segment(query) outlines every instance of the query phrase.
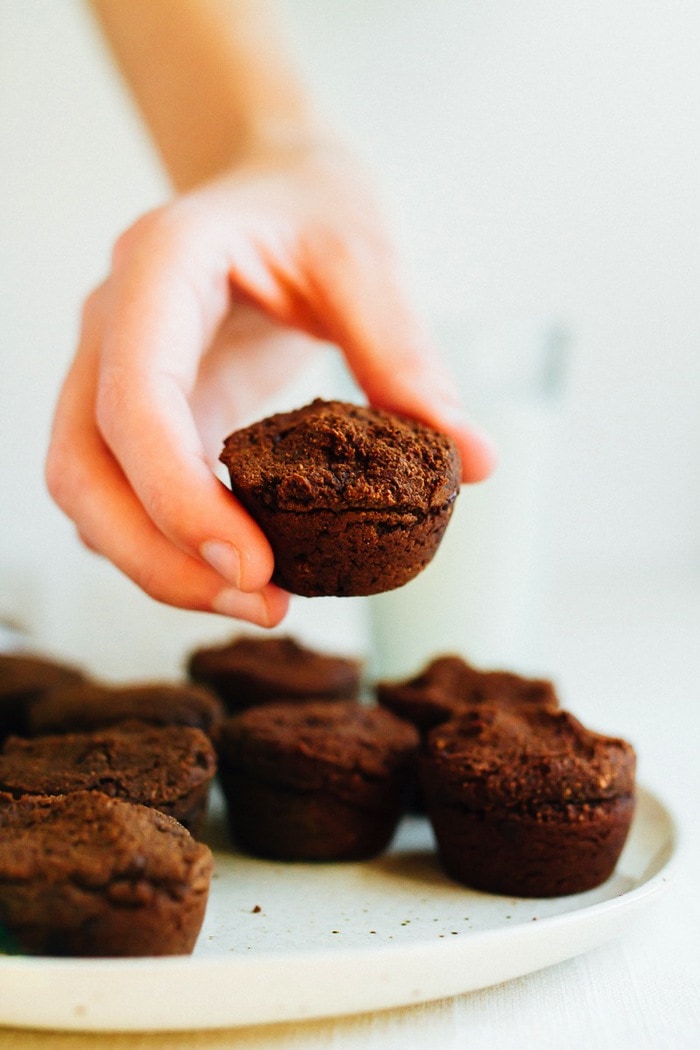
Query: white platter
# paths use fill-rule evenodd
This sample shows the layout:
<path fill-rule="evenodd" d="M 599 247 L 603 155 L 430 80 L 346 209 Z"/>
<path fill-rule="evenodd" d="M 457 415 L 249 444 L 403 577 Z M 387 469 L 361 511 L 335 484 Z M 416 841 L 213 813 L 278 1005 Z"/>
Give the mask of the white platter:
<path fill-rule="evenodd" d="M 671 880 L 676 844 L 675 822 L 661 800 L 642 789 L 631 833 L 615 873 L 603 886 L 580 895 L 544 900 L 490 896 L 458 886 L 442 874 L 435 857 L 429 825 L 421 818 L 406 819 L 389 854 L 368 863 L 332 865 L 276 864 L 242 857 L 229 849 L 223 828 L 220 799 L 214 799 L 209 837 L 217 864 L 206 919 L 192 957 L 82 960 L 0 956 L 0 1026 L 93 1031 L 181 1030 L 270 1023 L 362 1012 L 432 1000 L 486 987 L 571 958 L 621 934 L 660 894 Z"/>

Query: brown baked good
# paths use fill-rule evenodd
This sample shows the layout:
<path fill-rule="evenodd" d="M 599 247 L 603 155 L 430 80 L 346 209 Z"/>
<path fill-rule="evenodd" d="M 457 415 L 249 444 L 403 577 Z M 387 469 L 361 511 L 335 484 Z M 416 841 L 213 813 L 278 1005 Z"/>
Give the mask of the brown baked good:
<path fill-rule="evenodd" d="M 26 653 L 1 653 L 0 658 L 0 740 L 12 734 L 24 734 L 27 729 L 27 715 L 30 705 L 48 689 L 64 684 L 85 681 L 87 676 L 78 668 L 44 656 Z"/>
<path fill-rule="evenodd" d="M 558 700 L 552 683 L 545 679 L 526 678 L 510 672 L 480 670 L 457 655 L 447 654 L 434 659 L 416 676 L 400 681 L 383 680 L 376 683 L 376 695 L 379 704 L 414 725 L 424 739 L 429 730 L 456 716 L 471 704 L 489 702 L 509 707 L 521 704 L 558 708 Z M 412 812 L 423 813 L 424 807 L 420 787 L 417 782 L 411 804 Z"/>
<path fill-rule="evenodd" d="M 156 727 L 134 722 L 90 732 L 48 735 L 29 739 L 10 737 L 0 751 L 0 789 L 16 798 L 26 795 L 60 795 L 80 790 L 99 791 L 110 796 L 154 807 L 176 818 L 194 834 L 198 834 L 205 818 L 208 792 L 217 767 L 212 742 L 201 730 L 183 726 Z"/>
<path fill-rule="evenodd" d="M 221 645 L 196 649 L 189 657 L 187 671 L 193 680 L 208 687 L 219 696 L 230 713 L 272 701 L 295 701 L 322 698 L 326 700 L 357 699 L 361 682 L 361 662 L 355 659 L 319 652 L 302 645 L 290 636 L 266 636 L 240 635 Z"/>
<path fill-rule="evenodd" d="M 414 729 L 384 710 L 349 701 L 336 703 L 270 704 L 252 708 L 223 722 L 218 744 L 220 773 L 233 839 L 243 851 L 271 859 L 311 861 L 358 860 L 378 855 L 389 844 L 404 808 L 408 777 L 414 762 L 418 739 Z"/>
<path fill-rule="evenodd" d="M 274 582 L 291 592 L 306 596 L 333 595 L 368 595 L 400 587 L 418 574 L 432 559 L 448 523 L 459 488 L 461 470 L 458 450 L 450 438 L 419 422 L 370 407 L 319 399 L 297 410 L 274 415 L 228 436 L 220 458 L 229 470 L 232 491 L 264 531 L 275 555 Z"/>
<path fill-rule="evenodd" d="M 15 950 L 36 954 L 68 956 L 134 956 L 186 954 L 192 952 L 204 918 L 212 870 L 212 856 L 208 847 L 195 841 L 177 821 L 155 810 L 97 793 L 83 791 L 64 796 L 5 799 L 0 803 L 0 923 Z"/>
<path fill-rule="evenodd" d="M 558 708 L 558 699 L 552 682 L 546 679 L 524 677 L 508 671 L 478 669 L 457 655 L 449 654 L 434 658 L 418 675 L 402 681 L 379 681 L 375 687 L 378 703 L 413 724 L 423 733 L 460 713 L 467 704 L 492 702 L 509 707 L 522 703 Z"/>
<path fill-rule="evenodd" d="M 568 712 L 533 705 L 510 708 L 489 703 L 473 706 L 456 718 L 432 730 L 419 764 L 427 812 L 432 824 L 442 865 L 451 877 L 474 888 L 500 894 L 546 897 L 577 893 L 597 886 L 611 875 L 627 837 L 634 810 L 635 788 L 635 752 L 626 741 L 591 732 Z"/>
<path fill-rule="evenodd" d="M 197 685 L 146 682 L 126 685 L 110 685 L 94 682 L 82 682 L 57 687 L 49 690 L 31 704 L 27 718 L 27 731 L 30 736 L 76 731 L 81 732 L 134 720 L 153 725 L 186 725 L 199 728 L 211 736 L 224 715 L 223 703 L 211 691 Z"/>

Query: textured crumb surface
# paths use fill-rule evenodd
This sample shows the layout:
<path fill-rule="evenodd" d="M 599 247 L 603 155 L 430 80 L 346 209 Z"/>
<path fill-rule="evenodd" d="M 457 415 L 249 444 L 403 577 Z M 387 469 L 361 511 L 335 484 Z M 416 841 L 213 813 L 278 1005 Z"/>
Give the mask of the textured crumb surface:
<path fill-rule="evenodd" d="M 200 729 L 182 726 L 155 727 L 137 723 L 126 723 L 118 727 L 83 733 L 56 734 L 28 739 L 14 737 L 7 740 L 0 754 L 0 789 L 15 797 L 26 795 L 57 795 L 82 790 L 98 791 L 108 795 L 151 806 L 176 817 L 192 830 L 199 829 L 204 816 L 207 792 L 216 770 L 216 759 L 212 743 Z"/>
<path fill-rule="evenodd" d="M 537 805 L 564 806 L 571 803 L 582 803 L 631 794 L 634 790 L 635 772 L 635 754 L 631 745 L 623 740 L 596 733 L 586 728 L 569 712 L 536 707 L 508 709 L 492 704 L 478 705 L 432 731 L 428 739 L 425 763 L 440 796 L 470 808 L 484 809 L 503 806 L 527 809 Z"/>
<path fill-rule="evenodd" d="M 288 591 L 306 596 L 375 594 L 402 586 L 419 573 L 434 556 L 450 517 L 459 489 L 461 469 L 457 448 L 451 439 L 424 424 L 365 406 L 317 400 L 293 412 L 279 413 L 228 436 L 221 457 L 229 472 L 232 491 L 258 523 L 271 544 L 275 558 L 274 582 Z"/>
<path fill-rule="evenodd" d="M 50 690 L 37 699 L 31 706 L 28 713 L 28 730 L 33 735 L 90 730 L 133 720 L 153 725 L 189 725 L 211 733 L 223 716 L 223 707 L 219 699 L 209 690 L 188 684 L 136 683 L 123 686 L 116 686 L 87 682 L 80 682 L 59 686 Z"/>
<path fill-rule="evenodd" d="M 321 508 L 345 511 L 349 509 L 393 511 L 408 510 L 425 514 L 454 499 L 459 482 L 459 459 L 453 441 L 424 424 L 365 406 L 316 400 L 309 406 L 287 413 L 279 413 L 227 437 L 221 459 L 234 474 L 237 492 L 249 492 L 267 506 L 304 514 Z"/>
<path fill-rule="evenodd" d="M 302 645 L 290 636 L 261 637 L 241 635 L 221 645 L 201 648 L 193 652 L 188 661 L 188 672 L 193 679 L 210 687 L 219 695 L 230 712 L 276 700 L 308 700 L 318 696 L 327 699 L 355 699 L 359 693 L 361 677 L 361 664 L 359 660 L 317 651 Z"/>
<path fill-rule="evenodd" d="M 222 728 L 219 744 L 222 765 L 234 765 L 270 782 L 302 789 L 326 789 L 344 794 L 361 801 L 364 791 L 397 769 L 411 765 L 419 741 L 413 727 L 380 709 L 353 702 L 309 702 L 302 704 L 273 704 L 249 710 L 226 721 Z"/>
<path fill-rule="evenodd" d="M 478 669 L 459 656 L 450 654 L 435 658 L 416 676 L 400 681 L 379 681 L 376 687 L 378 701 L 383 706 L 416 725 L 422 731 L 428 730 L 459 714 L 467 705 L 491 702 L 509 707 L 525 703 L 557 708 L 558 700 L 553 684 L 549 680 L 524 677 L 507 671 Z"/>
<path fill-rule="evenodd" d="M 5 794 L 0 800 L 0 920 L 23 950 L 49 954 L 106 955 L 180 954 L 192 951 L 202 922 L 210 885 L 213 858 L 208 847 L 195 841 L 177 821 L 155 810 L 91 792 L 78 792 L 64 796 L 13 799 Z"/>
<path fill-rule="evenodd" d="M 86 676 L 79 668 L 46 658 L 41 655 L 14 654 L 0 654 L 0 697 L 22 694 L 31 694 L 68 681 L 74 682 L 84 680 Z"/>
<path fill-rule="evenodd" d="M 22 733 L 26 731 L 29 710 L 34 701 L 48 690 L 60 685 L 85 681 L 87 676 L 78 668 L 39 655 L 14 653 L 0 653 L 0 740 L 13 733 Z"/>

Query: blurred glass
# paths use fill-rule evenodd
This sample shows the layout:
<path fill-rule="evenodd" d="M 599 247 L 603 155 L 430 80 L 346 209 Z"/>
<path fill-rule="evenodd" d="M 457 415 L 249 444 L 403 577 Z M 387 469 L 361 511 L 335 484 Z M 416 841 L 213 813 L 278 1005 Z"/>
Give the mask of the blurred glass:
<path fill-rule="evenodd" d="M 538 669 L 539 637 L 549 580 L 548 529 L 553 496 L 553 467 L 569 337 L 562 324 L 502 325 L 475 329 L 458 320 L 436 326 L 436 332 L 461 387 L 464 402 L 472 418 L 490 433 L 498 445 L 499 463 L 493 476 L 483 483 L 463 486 L 440 548 L 430 565 L 414 580 L 402 588 L 369 599 L 373 674 L 378 677 L 400 677 L 415 673 L 435 655 L 454 652 L 483 667 L 510 667 L 533 672 Z"/>

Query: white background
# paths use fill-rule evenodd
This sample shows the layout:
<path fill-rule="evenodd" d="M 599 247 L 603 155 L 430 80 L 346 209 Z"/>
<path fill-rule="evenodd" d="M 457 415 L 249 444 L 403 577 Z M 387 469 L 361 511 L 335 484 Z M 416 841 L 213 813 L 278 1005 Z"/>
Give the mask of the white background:
<path fill-rule="evenodd" d="M 547 520 L 548 566 L 557 588 L 573 586 L 580 578 L 604 577 L 621 589 L 629 577 L 688 576 L 700 567 L 700 217 L 698 5 L 690 0 L 493 1 L 459 0 L 286 0 L 283 4 L 302 68 L 327 111 L 351 136 L 374 169 L 403 246 L 410 287 L 431 320 L 457 316 L 482 326 L 513 320 L 562 319 L 572 336 L 550 497 L 537 511 Z M 81 299 L 104 272 L 111 243 L 124 226 L 168 193 L 156 161 L 82 6 L 69 0 L 0 3 L 0 392 L 0 614 L 23 621 L 39 642 L 67 655 L 82 655 L 107 674 L 169 670 L 192 638 L 227 633 L 229 623 L 157 608 L 96 558 L 81 551 L 71 528 L 43 493 L 42 465 L 55 395 L 74 346 Z M 330 620 L 347 639 L 348 607 Z"/>
<path fill-rule="evenodd" d="M 375 169 L 405 248 L 409 282 L 430 318 L 460 317 L 473 324 L 563 319 L 572 334 L 566 389 L 549 451 L 550 484 L 531 511 L 546 527 L 548 555 L 527 568 L 553 584 L 543 632 L 545 669 L 560 684 L 565 703 L 590 724 L 629 737 L 638 749 L 640 779 L 659 791 L 680 817 L 686 847 L 678 883 L 657 915 L 624 941 L 518 982 L 424 1007 L 275 1031 L 103 1039 L 111 1046 L 411 1047 L 517 1046 L 630 1048 L 695 1047 L 700 1023 L 697 972 L 697 831 L 688 799 L 697 797 L 697 643 L 700 636 L 700 163 L 700 8 L 694 0 L 284 0 L 301 65 L 335 120 L 344 125 Z M 42 466 L 53 402 L 74 345 L 80 300 L 103 275 L 111 242 L 123 227 L 167 193 L 155 161 L 80 5 L 69 0 L 2 0 L 0 9 L 0 613 L 21 619 L 39 642 L 117 676 L 174 670 L 187 643 L 232 629 L 226 622 L 157 608 L 98 559 L 81 551 L 68 524 L 43 491 Z M 95 1038 L 2 1032 L 3 1047 L 92 1046 Z M 335 642 L 347 642 L 356 605 L 340 602 L 332 615 L 316 614 Z M 492 577 L 510 558 L 522 529 L 522 503 L 488 565 Z M 512 443 L 504 448 L 504 478 L 517 460 Z"/>

